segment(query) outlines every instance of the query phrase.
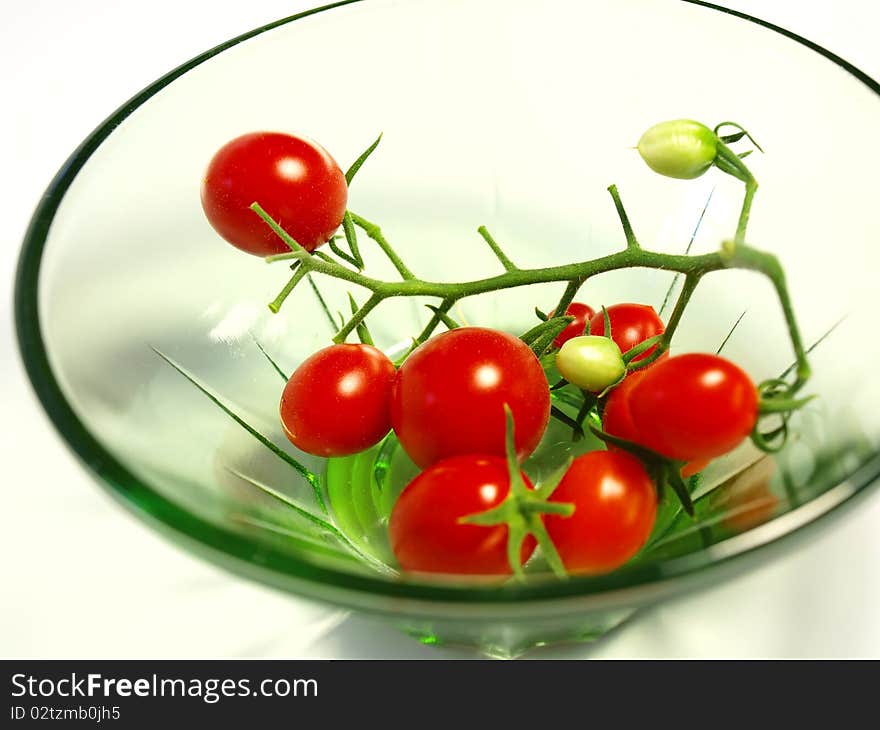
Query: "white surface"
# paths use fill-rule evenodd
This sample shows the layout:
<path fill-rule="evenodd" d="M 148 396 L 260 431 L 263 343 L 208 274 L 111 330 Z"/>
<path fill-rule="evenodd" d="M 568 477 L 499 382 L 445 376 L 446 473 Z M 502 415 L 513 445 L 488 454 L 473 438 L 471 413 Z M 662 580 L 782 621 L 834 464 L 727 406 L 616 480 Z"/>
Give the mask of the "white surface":
<path fill-rule="evenodd" d="M 27 383 L 14 344 L 11 317 L 11 285 L 19 245 L 33 207 L 52 176 L 77 144 L 117 106 L 163 73 L 204 50 L 250 28 L 309 7 L 314 3 L 271 0 L 248 4 L 236 1 L 117 3 L 106 0 L 32 0 L 27 3 L 5 3 L 0 11 L 0 82 L 4 111 L 0 116 L 5 150 L 0 186 L 3 215 L 0 242 L 0 409 L 7 430 L 0 442 L 5 519 L 0 534 L 0 656 L 143 657 L 310 657 L 339 658 L 468 656 L 459 652 L 425 647 L 363 617 L 286 596 L 230 576 L 175 549 L 113 503 L 73 459 L 45 417 Z M 596 645 L 560 648 L 536 653 L 539 657 L 880 656 L 880 494 L 875 494 L 837 525 L 794 553 L 717 588 L 649 610 Z M 875 78 L 880 78 L 880 52 L 873 37 L 880 15 L 875 2 L 847 0 L 829 4 L 782 0 L 772 3 L 754 1 L 722 3 L 787 27 L 838 53 Z"/>

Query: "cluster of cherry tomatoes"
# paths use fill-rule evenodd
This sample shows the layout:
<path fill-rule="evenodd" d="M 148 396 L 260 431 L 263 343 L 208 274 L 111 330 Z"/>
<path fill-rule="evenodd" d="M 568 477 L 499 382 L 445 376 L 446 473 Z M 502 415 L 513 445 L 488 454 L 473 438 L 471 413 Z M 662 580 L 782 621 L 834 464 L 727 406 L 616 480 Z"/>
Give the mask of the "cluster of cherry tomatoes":
<path fill-rule="evenodd" d="M 369 344 L 335 344 L 312 355 L 296 369 L 283 391 L 279 413 L 286 435 L 299 450 L 324 457 L 340 457 L 368 449 L 393 431 L 406 453 L 423 470 L 402 492 L 390 517 L 389 534 L 394 553 L 403 570 L 463 574 L 506 574 L 511 572 L 507 524 L 476 524 L 466 519 L 500 506 L 511 493 L 506 411 L 512 415 L 514 457 L 519 465 L 539 446 L 551 414 L 551 392 L 543 364 L 523 340 L 507 333 L 480 327 L 458 327 L 433 337 L 414 349 L 398 369 L 382 351 Z M 662 355 L 641 370 L 633 367 L 653 353 L 656 343 L 627 360 L 627 352 L 664 333 L 663 323 L 651 306 L 621 303 L 598 312 L 581 303 L 572 303 L 564 313 L 572 319 L 554 340 L 557 368 L 567 381 L 595 398 L 604 432 L 618 440 L 607 449 L 583 454 L 574 460 L 546 501 L 573 506 L 569 515 L 547 509 L 540 519 L 567 572 L 594 573 L 612 570 L 632 558 L 646 542 L 654 526 L 657 504 L 655 481 L 643 462 L 622 445 L 629 443 L 667 460 L 686 477 L 702 469 L 710 460 L 735 448 L 752 430 L 758 417 L 758 393 L 747 374 L 726 359 L 707 354 Z M 202 185 L 202 204 L 209 221 L 226 240 L 249 253 L 265 256 L 290 250 L 249 208 L 255 200 L 305 249 L 312 251 L 332 237 L 346 212 L 347 179 L 327 152 L 309 140 L 276 133 L 254 133 L 229 142 L 212 160 Z M 535 538 L 529 534 L 522 542 L 518 560 L 524 564 L 536 548 Z"/>
<path fill-rule="evenodd" d="M 550 415 L 550 388 L 545 371 L 535 354 L 517 337 L 491 329 L 464 326 L 438 335 L 419 346 L 397 370 L 389 358 L 370 344 L 335 344 L 309 357 L 291 377 L 281 399 L 281 420 L 292 443 L 306 452 L 329 457 L 347 455 L 369 448 L 393 430 L 405 451 L 423 471 L 405 488 L 392 512 L 389 528 L 392 549 L 403 570 L 465 574 L 509 574 L 506 525 L 475 525 L 463 519 L 498 507 L 510 494 L 510 475 L 505 458 L 505 404 L 513 415 L 516 459 L 521 463 L 538 447 Z M 713 354 L 664 356 L 645 369 L 631 372 L 600 401 L 603 428 L 608 434 L 644 447 L 672 461 L 680 462 L 684 477 L 702 469 L 708 461 L 731 450 L 750 434 L 757 417 L 757 390 L 745 373 L 734 364 Z M 548 500 L 575 506 L 572 516 L 544 515 L 544 525 L 568 573 L 594 573 L 612 570 L 632 558 L 648 539 L 655 523 L 657 499 L 654 482 L 640 459 L 612 444 L 607 451 L 593 451 L 576 458 Z M 621 304 L 607 308 L 613 341 L 623 353 L 663 331 L 663 324 L 650 306 Z M 591 332 L 603 332 L 605 313 L 594 315 L 588 306 L 575 303 L 568 310 L 575 319 L 554 343 L 559 347 L 584 334 L 588 321 Z M 536 546 L 531 536 L 523 542 L 520 557 L 524 564 Z"/>

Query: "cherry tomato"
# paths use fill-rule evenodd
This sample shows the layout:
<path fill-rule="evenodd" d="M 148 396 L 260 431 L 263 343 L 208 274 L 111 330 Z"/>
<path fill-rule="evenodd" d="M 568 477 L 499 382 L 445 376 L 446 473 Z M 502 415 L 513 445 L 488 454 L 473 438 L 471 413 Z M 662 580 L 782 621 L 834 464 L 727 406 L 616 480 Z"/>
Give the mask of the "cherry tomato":
<path fill-rule="evenodd" d="M 574 514 L 568 517 L 547 514 L 544 518 L 545 526 L 567 571 L 573 573 L 603 573 L 618 567 L 634 556 L 650 536 L 656 518 L 657 500 L 655 488 L 643 465 L 635 456 L 619 451 L 592 451 L 577 457 L 549 499 L 554 502 L 575 504 Z"/>
<path fill-rule="evenodd" d="M 222 146 L 209 163 L 201 189 L 202 206 L 209 221 L 218 233 L 231 244 L 251 254 L 265 256 L 290 251 L 288 247 L 249 206 L 256 201 L 270 216 L 305 249 L 311 251 L 328 240 L 341 223 L 347 205 L 347 186 L 345 177 L 335 161 L 322 147 L 311 141 L 282 133 L 256 132 L 241 136 Z"/>
<path fill-rule="evenodd" d="M 640 443 L 630 410 L 629 397 L 634 387 L 646 373 L 648 369 L 643 370 L 637 370 L 629 374 L 625 380 L 611 391 L 606 400 L 602 414 L 602 427 L 605 432 L 622 439 L 636 443 Z M 608 449 L 616 449 L 613 445 L 609 444 Z"/>
<path fill-rule="evenodd" d="M 644 445 L 640 439 L 633 421 L 630 409 L 629 398 L 635 386 L 641 379 L 648 369 L 633 372 L 618 386 L 610 393 L 606 401 L 602 417 L 602 428 L 606 433 L 635 443 Z M 681 475 L 687 478 L 703 470 L 708 464 L 710 460 L 702 459 L 688 462 L 681 467 Z M 612 444 L 608 444 L 608 449 L 612 451 L 620 449 Z"/>
<path fill-rule="evenodd" d="M 525 459 L 537 446 L 547 426 L 550 408 L 549 387 L 541 365 L 531 350 L 517 337 L 495 330 L 473 327 L 463 327 L 437 335 L 416 349 L 400 367 L 392 391 L 391 417 L 394 430 L 405 450 L 417 465 L 423 468 L 440 459 L 459 454 L 482 454 L 503 456 L 505 452 L 505 403 L 514 416 L 516 453 L 519 460 Z"/>
<path fill-rule="evenodd" d="M 747 374 L 735 364 L 717 355 L 693 353 L 668 358 L 653 365 L 633 388 L 628 399 L 633 422 L 642 444 L 669 458 L 687 461 L 713 458 L 729 452 L 752 432 L 758 415 L 758 396 L 756 388 Z"/>
<path fill-rule="evenodd" d="M 586 304 L 578 302 L 572 302 L 565 311 L 566 315 L 574 316 L 574 320 L 568 324 L 566 328 L 562 330 L 555 339 L 553 344 L 557 348 L 561 348 L 563 344 L 574 337 L 585 334 L 586 324 L 594 315 L 594 310 Z M 549 316 L 555 316 L 555 309 Z"/>
<path fill-rule="evenodd" d="M 611 325 L 612 338 L 623 354 L 635 346 L 650 338 L 664 333 L 665 329 L 662 321 L 651 306 L 632 303 L 623 303 L 607 307 L 607 311 Z M 605 335 L 604 318 L 601 309 L 590 319 L 590 335 Z M 656 348 L 652 347 L 635 358 L 636 363 L 650 354 Z"/>
<path fill-rule="evenodd" d="M 364 450 L 381 440 L 390 430 L 390 395 L 395 373 L 394 365 L 385 354 L 372 346 L 360 344 L 336 344 L 320 350 L 302 363 L 291 376 L 283 392 L 280 407 L 281 421 L 287 436 L 296 447 L 308 453 L 324 457 L 349 455 Z"/>
<path fill-rule="evenodd" d="M 506 460 L 495 456 L 461 455 L 440 461 L 419 474 L 403 491 L 394 506 L 389 523 L 389 532 L 392 549 L 401 567 L 408 571 L 466 574 L 511 574 L 507 554 L 508 526 L 504 525 L 483 526 L 461 523 L 460 518 L 480 513 L 499 505 L 509 493 L 510 481 Z M 535 549 L 535 539 L 530 536 L 524 540 L 520 557 L 523 564 Z M 523 474 L 527 487 L 533 487 L 527 477 Z"/>

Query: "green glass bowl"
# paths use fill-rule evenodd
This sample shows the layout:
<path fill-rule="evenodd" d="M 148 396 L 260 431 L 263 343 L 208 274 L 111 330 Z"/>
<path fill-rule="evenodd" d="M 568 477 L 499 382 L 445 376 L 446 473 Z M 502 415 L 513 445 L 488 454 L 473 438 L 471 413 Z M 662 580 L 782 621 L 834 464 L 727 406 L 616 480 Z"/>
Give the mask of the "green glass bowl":
<path fill-rule="evenodd" d="M 342 3 L 288 18 L 233 39 L 171 72 L 123 105 L 76 150 L 49 187 L 26 234 L 16 285 L 16 319 L 23 360 L 42 403 L 69 445 L 119 500 L 185 548 L 243 576 L 295 593 L 383 616 L 427 643 L 464 643 L 504 657 L 551 641 L 594 639 L 642 605 L 719 580 L 793 546 L 866 491 L 880 473 L 880 392 L 872 368 L 880 356 L 873 319 L 880 222 L 876 215 L 880 86 L 844 60 L 783 29 L 703 3 L 637 0 L 616 3 L 568 1 L 363 0 Z M 287 278 L 284 265 L 269 266 L 224 244 L 203 220 L 198 187 L 208 158 L 226 140 L 252 129 L 278 129 L 317 137 L 345 167 L 382 130 L 383 143 L 352 185 L 350 206 L 382 225 L 412 269 L 438 280 L 493 274 L 498 265 L 474 231 L 484 223 L 522 266 L 551 265 L 614 251 L 623 241 L 606 186 L 617 183 L 642 243 L 666 252 L 714 250 L 735 226 L 742 187 L 714 172 L 688 183 L 652 175 L 632 149 L 641 132 L 656 121 L 679 117 L 746 123 L 768 154 L 749 158 L 760 185 L 748 238 L 782 258 L 816 372 L 810 388 L 821 397 L 793 420 L 790 443 L 780 454 L 764 459 L 748 445 L 711 466 L 699 486 L 695 521 L 664 500 L 651 543 L 630 564 L 608 575 L 555 580 L 537 566 L 527 583 L 401 577 L 393 570 L 384 527 L 395 496 L 415 471 L 390 439 L 367 454 L 327 463 L 295 452 L 276 418 L 282 378 L 333 334 L 311 290 L 298 289 L 277 316 L 265 307 Z M 733 270 L 714 274 L 698 290 L 673 344 L 676 351 L 714 350 L 745 310 L 724 351 L 759 380 L 781 373 L 793 360 L 777 301 L 762 277 Z M 527 328 L 534 306 L 553 307 L 560 287 L 544 285 L 464 301 L 458 318 L 516 332 Z M 641 270 L 611 273 L 588 282 L 580 297 L 596 305 L 628 300 L 661 306 L 673 276 Z M 425 322 L 424 301 L 392 300 L 369 317 L 376 344 L 394 352 Z M 556 426 L 528 466 L 539 474 L 570 449 Z M 345 307 L 347 293 L 333 281 L 318 282 L 332 309 Z M 371 249 L 367 264 L 377 276 L 394 273 Z M 311 484 L 290 460 L 317 475 Z"/>

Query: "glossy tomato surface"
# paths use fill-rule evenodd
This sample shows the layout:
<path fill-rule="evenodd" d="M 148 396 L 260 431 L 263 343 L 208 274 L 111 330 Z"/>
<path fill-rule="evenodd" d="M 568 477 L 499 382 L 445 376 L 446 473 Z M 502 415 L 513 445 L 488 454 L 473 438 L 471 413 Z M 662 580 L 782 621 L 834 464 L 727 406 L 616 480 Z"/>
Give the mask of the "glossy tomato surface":
<path fill-rule="evenodd" d="M 348 191 L 344 175 L 335 161 L 319 144 L 306 139 L 277 132 L 256 132 L 241 136 L 224 145 L 210 161 L 201 188 L 202 205 L 209 222 L 222 237 L 235 246 L 253 255 L 264 256 L 290 251 L 288 247 L 250 207 L 256 201 L 291 236 L 304 248 L 311 251 L 328 240 L 340 225 L 346 209 Z"/>
<path fill-rule="evenodd" d="M 389 533 L 392 549 L 401 567 L 406 571 L 482 575 L 508 574 L 512 573 L 507 554 L 507 525 L 482 526 L 460 523 L 460 518 L 480 513 L 499 505 L 509 493 L 510 483 L 506 460 L 501 457 L 462 455 L 440 461 L 419 474 L 403 491 L 394 506 L 389 523 Z M 535 540 L 530 536 L 524 541 L 520 557 L 524 563 L 534 550 Z M 528 478 L 523 474 L 526 485 L 532 488 Z"/>
<path fill-rule="evenodd" d="M 572 503 L 576 508 L 570 517 L 547 515 L 544 519 L 547 531 L 568 572 L 593 574 L 608 572 L 625 563 L 638 552 L 650 536 L 656 518 L 657 498 L 654 485 L 640 461 L 632 455 L 618 451 L 593 451 L 577 457 L 550 498 L 552 502 Z"/>
<path fill-rule="evenodd" d="M 336 344 L 318 351 L 301 364 L 292 375 L 283 391 L 280 407 L 281 421 L 287 436 L 296 447 L 308 453 L 324 457 L 349 455 L 364 450 L 381 440 L 390 430 L 390 398 L 395 369 L 389 358 L 375 347 L 361 344 Z"/>
<path fill-rule="evenodd" d="M 755 385 L 743 370 L 728 360 L 713 354 L 689 353 L 662 360 L 651 366 L 631 391 L 628 399 L 633 421 L 641 443 L 664 456 L 684 461 L 710 459 L 727 453 L 748 437 L 755 425 L 758 413 L 758 395 Z"/>
<path fill-rule="evenodd" d="M 647 372 L 647 370 L 639 370 L 633 372 L 617 387 L 608 396 L 602 416 L 602 426 L 604 431 L 616 437 L 646 446 L 640 438 L 635 425 L 630 408 L 629 397 L 636 385 Z M 685 463 L 681 469 L 681 475 L 687 478 L 703 470 L 709 463 L 710 459 L 701 459 Z M 609 451 L 622 450 L 612 444 L 607 445 Z"/>
<path fill-rule="evenodd" d="M 565 327 L 555 339 L 553 344 L 557 348 L 561 348 L 564 343 L 573 338 L 584 334 L 587 322 L 594 316 L 594 310 L 589 306 L 583 303 L 577 302 L 572 302 L 566 309 L 565 314 L 574 317 L 574 320 Z M 550 317 L 555 316 L 555 311 L 550 313 Z"/>
<path fill-rule="evenodd" d="M 549 387 L 541 365 L 531 350 L 519 338 L 496 330 L 473 327 L 462 327 L 435 336 L 416 349 L 400 367 L 393 386 L 391 416 L 393 428 L 403 447 L 416 464 L 423 468 L 441 459 L 458 454 L 480 454 L 505 456 L 505 403 L 509 406 L 514 417 L 516 454 L 522 461 L 536 448 L 546 428 L 550 410 Z"/>
<path fill-rule="evenodd" d="M 617 344 L 623 354 L 637 345 L 654 336 L 663 334 L 666 328 L 652 306 L 633 303 L 622 303 L 607 307 L 613 341 Z M 590 321 L 590 334 L 605 336 L 604 313 L 600 310 L 593 315 Z M 634 359 L 637 362 L 647 356 L 656 348 L 652 347 Z"/>

